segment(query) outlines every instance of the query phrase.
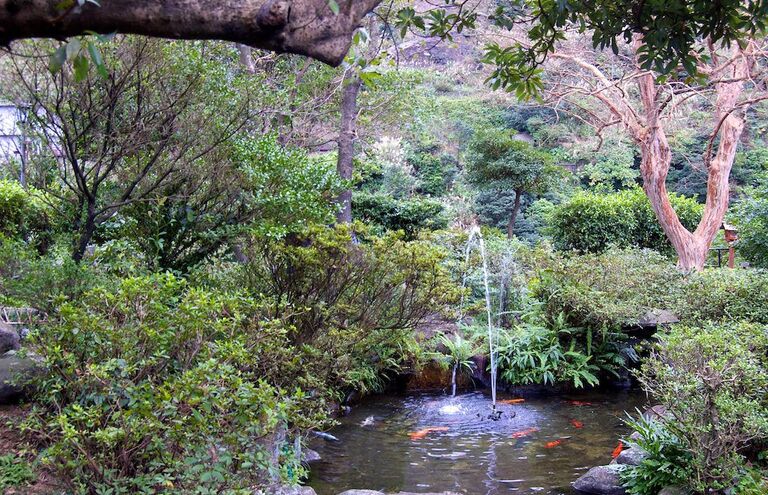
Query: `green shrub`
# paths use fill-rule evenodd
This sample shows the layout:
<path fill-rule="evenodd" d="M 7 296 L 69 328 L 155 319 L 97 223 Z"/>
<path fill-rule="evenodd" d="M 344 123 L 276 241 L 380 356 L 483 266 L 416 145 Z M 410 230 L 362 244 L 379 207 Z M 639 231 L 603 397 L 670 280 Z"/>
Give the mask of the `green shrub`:
<path fill-rule="evenodd" d="M 48 199 L 40 192 L 33 188 L 24 189 L 18 182 L 6 180 L 0 180 L 0 235 L 15 238 L 22 238 L 31 242 L 35 245 L 40 245 L 49 242 L 51 233 L 53 212 Z"/>
<path fill-rule="evenodd" d="M 723 320 L 734 321 L 742 320 L 765 324 L 768 324 L 768 272 L 761 270 L 737 270 L 712 268 L 688 276 L 683 289 L 677 301 L 677 311 L 682 321 L 719 321 Z"/>
<path fill-rule="evenodd" d="M 26 460 L 13 454 L 0 455 L 0 489 L 16 487 L 26 485 L 35 480 L 34 473 Z"/>
<path fill-rule="evenodd" d="M 555 244 L 559 249 L 583 252 L 601 252 L 611 246 L 651 248 L 660 251 L 669 251 L 671 247 L 652 209 L 649 201 L 641 188 L 637 187 L 631 189 L 609 194 L 586 192 L 576 194 L 569 200 L 556 207 L 550 218 L 549 231 L 553 238 Z M 681 221 L 686 228 L 693 230 L 700 220 L 703 207 L 693 199 L 671 193 L 670 199 Z"/>
<path fill-rule="evenodd" d="M 442 263 L 446 252 L 427 241 L 404 241 L 396 234 L 391 233 L 383 237 L 369 236 L 362 225 L 353 226 L 317 227 L 293 238 L 290 243 L 272 242 L 263 244 L 251 256 L 243 286 L 255 294 L 272 294 L 272 314 L 281 316 L 293 330 L 290 340 L 313 350 L 312 373 L 332 387 L 368 391 L 381 389 L 383 374 L 406 366 L 417 350 L 413 330 L 426 316 L 446 310 L 458 297 L 458 291 Z M 359 244 L 351 243 L 352 227 L 357 233 Z"/>
<path fill-rule="evenodd" d="M 616 329 L 635 324 L 651 309 L 674 309 L 683 278 L 672 263 L 654 251 L 647 250 L 611 248 L 600 254 L 562 256 L 553 252 L 546 256 L 539 256 L 535 263 L 536 271 L 531 283 L 534 295 L 543 301 L 548 319 L 565 314 L 572 325 L 598 329 Z"/>
<path fill-rule="evenodd" d="M 352 208 L 354 217 L 359 220 L 379 227 L 385 230 L 402 230 L 408 238 L 414 238 L 419 231 L 425 229 L 432 230 L 444 228 L 448 222 L 443 215 L 443 205 L 438 201 L 427 198 L 395 199 L 389 194 L 358 192 L 354 195 Z"/>
<path fill-rule="evenodd" d="M 189 288 L 184 282 L 168 274 L 123 280 L 116 290 L 94 289 L 75 302 L 63 304 L 49 326 L 32 335 L 32 346 L 42 357 L 49 373 L 38 380 L 34 411 L 22 426 L 31 439 L 44 447 L 42 461 L 68 478 L 79 493 L 145 493 L 212 493 L 227 489 L 230 494 L 265 481 L 275 466 L 291 460 L 275 457 L 274 443 L 280 448 L 280 434 L 288 425 L 299 429 L 316 424 L 314 418 L 325 404 L 318 397 L 311 400 L 293 383 L 285 389 L 276 386 L 283 362 L 291 362 L 283 325 L 258 318 L 255 303 L 244 297 Z"/>
<path fill-rule="evenodd" d="M 734 221 L 739 225 L 739 240 L 737 245 L 738 253 L 756 266 L 768 267 L 768 176 L 763 175 L 758 186 L 749 188 L 743 191 L 742 198 L 734 205 L 733 212 Z"/>
<path fill-rule="evenodd" d="M 666 407 L 672 418 L 664 424 L 691 456 L 689 468 L 691 474 L 686 485 L 700 492 L 722 492 L 743 476 L 750 448 L 768 442 L 768 332 L 765 326 L 739 322 L 719 325 L 687 326 L 679 325 L 662 338 L 661 346 L 643 365 L 639 377 L 647 392 Z"/>
<path fill-rule="evenodd" d="M 671 486 L 686 487 L 691 476 L 690 469 L 692 462 L 692 456 L 684 447 L 678 438 L 665 427 L 664 423 L 653 419 L 649 420 L 640 415 L 637 419 L 629 419 L 626 424 L 639 434 L 638 439 L 627 443 L 634 444 L 632 448 L 640 448 L 648 455 L 638 466 L 627 466 L 621 473 L 622 484 L 631 495 L 657 495 L 663 488 Z"/>

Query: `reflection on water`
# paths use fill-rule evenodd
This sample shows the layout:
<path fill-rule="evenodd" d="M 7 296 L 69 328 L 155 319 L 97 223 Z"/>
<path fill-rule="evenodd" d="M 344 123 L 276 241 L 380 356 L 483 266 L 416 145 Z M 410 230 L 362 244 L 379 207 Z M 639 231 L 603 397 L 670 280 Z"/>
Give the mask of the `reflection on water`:
<path fill-rule="evenodd" d="M 571 494 L 570 483 L 593 466 L 608 463 L 618 438 L 627 435 L 627 430 L 622 421 L 625 411 L 633 412 L 645 403 L 645 395 L 635 391 L 586 392 L 572 397 L 534 397 L 518 403 L 511 397 L 499 397 L 501 414 L 498 421 L 490 420 L 490 397 L 478 392 L 453 398 L 441 396 L 380 397 L 357 406 L 332 433 L 341 440 L 335 444 L 316 440 L 309 446 L 319 451 L 323 461 L 313 464 L 310 485 L 321 495 L 334 495 L 348 489 L 374 489 L 388 491 L 437 492 L 447 490 L 474 495 L 488 495 L 510 493 Z"/>

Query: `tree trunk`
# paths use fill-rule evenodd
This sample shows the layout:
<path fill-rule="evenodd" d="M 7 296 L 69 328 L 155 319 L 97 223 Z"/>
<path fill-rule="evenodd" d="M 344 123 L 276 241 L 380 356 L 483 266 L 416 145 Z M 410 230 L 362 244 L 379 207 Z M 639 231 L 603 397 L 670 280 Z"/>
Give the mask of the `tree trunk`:
<path fill-rule="evenodd" d="M 91 241 L 96 229 L 96 214 L 95 203 L 89 201 L 87 205 L 86 217 L 85 222 L 81 224 L 80 235 L 73 253 L 73 259 L 76 263 L 80 263 L 84 256 L 88 245 Z"/>
<path fill-rule="evenodd" d="M 351 69 L 345 74 L 341 110 L 341 125 L 338 143 L 337 173 L 342 180 L 351 181 L 353 174 L 354 146 L 357 114 L 357 100 L 362 83 L 355 71 Z M 337 201 L 339 208 L 337 219 L 337 223 L 351 223 L 352 219 L 351 205 L 352 201 L 352 190 L 348 187 L 340 193 Z"/>
<path fill-rule="evenodd" d="M 516 194 L 512 211 L 509 218 L 507 228 L 507 235 L 509 239 L 512 239 L 514 235 L 514 228 L 516 221 L 517 216 L 520 209 L 521 202 L 522 190 L 515 190 L 515 194 Z"/>
<path fill-rule="evenodd" d="M 706 202 L 702 218 L 694 232 L 690 232 L 680 221 L 671 204 L 666 186 L 666 180 L 671 161 L 671 152 L 667 138 L 659 119 L 659 105 L 653 74 L 647 73 L 637 79 L 645 113 L 646 127 L 633 137 L 640 143 L 642 159 L 641 168 L 644 189 L 659 222 L 678 255 L 678 267 L 684 271 L 700 270 L 704 267 L 710 246 L 723 222 L 729 200 L 729 177 L 740 138 L 744 128 L 744 108 L 740 108 L 738 104 L 744 88 L 744 80 L 748 74 L 752 58 L 745 52 L 740 52 L 736 57 L 729 72 L 721 76 L 727 81 L 716 85 L 717 97 L 715 105 L 715 128 L 712 136 L 720 136 L 719 147 L 711 160 L 706 156 L 708 177 Z"/>
<path fill-rule="evenodd" d="M 71 6 L 59 0 L 0 0 L 0 45 L 7 46 L 13 40 L 38 37 L 62 39 L 87 32 L 136 34 L 173 39 L 216 39 L 235 42 L 272 51 L 307 55 L 332 65 L 340 64 L 348 52 L 353 34 L 364 18 L 381 0 L 337 0 L 338 14 L 334 13 L 328 0 L 232 0 L 225 2 L 214 0 L 112 0 L 101 2 L 71 2 Z"/>
<path fill-rule="evenodd" d="M 251 74 L 255 74 L 256 71 L 252 55 L 252 47 L 242 44 L 238 44 L 239 57 L 240 63 L 243 67 L 246 73 Z"/>

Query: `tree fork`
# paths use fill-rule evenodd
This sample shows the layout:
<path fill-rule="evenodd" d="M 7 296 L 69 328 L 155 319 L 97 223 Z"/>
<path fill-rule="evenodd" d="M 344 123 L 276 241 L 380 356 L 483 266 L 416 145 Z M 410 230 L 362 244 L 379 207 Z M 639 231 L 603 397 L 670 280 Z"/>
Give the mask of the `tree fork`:
<path fill-rule="evenodd" d="M 100 6 L 87 2 L 83 6 L 63 7 L 61 0 L 0 0 L 0 45 L 9 46 L 12 41 L 29 38 L 64 38 L 89 32 L 134 34 L 173 39 L 214 39 L 228 41 L 277 52 L 305 55 L 335 66 L 340 64 L 349 50 L 353 33 L 363 19 L 381 0 L 337 0 L 338 13 L 334 13 L 327 0 L 234 0 L 223 2 L 216 0 L 103 0 Z"/>

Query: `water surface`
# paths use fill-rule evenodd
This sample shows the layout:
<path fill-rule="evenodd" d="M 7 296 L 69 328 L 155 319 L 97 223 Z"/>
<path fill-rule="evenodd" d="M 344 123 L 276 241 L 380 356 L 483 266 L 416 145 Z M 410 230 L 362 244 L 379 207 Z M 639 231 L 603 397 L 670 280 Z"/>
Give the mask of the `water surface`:
<path fill-rule="evenodd" d="M 474 495 L 488 495 L 512 493 L 536 493 L 544 495 L 572 495 L 570 483 L 593 466 L 608 463 L 619 438 L 627 435 L 628 431 L 622 420 L 625 411 L 632 412 L 646 404 L 645 396 L 639 391 L 596 391 L 570 396 L 528 397 L 520 404 L 500 404 L 501 418 L 497 421 L 489 420 L 490 398 L 480 391 L 455 397 L 431 395 L 374 398 L 356 407 L 331 433 L 339 438 L 340 442 L 313 441 L 310 446 L 321 454 L 322 460 L 313 464 L 309 484 L 321 495 L 335 495 L 347 489 L 373 489 L 387 491 L 437 492 L 447 490 Z M 501 395 L 498 400 L 517 398 Z"/>

